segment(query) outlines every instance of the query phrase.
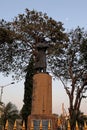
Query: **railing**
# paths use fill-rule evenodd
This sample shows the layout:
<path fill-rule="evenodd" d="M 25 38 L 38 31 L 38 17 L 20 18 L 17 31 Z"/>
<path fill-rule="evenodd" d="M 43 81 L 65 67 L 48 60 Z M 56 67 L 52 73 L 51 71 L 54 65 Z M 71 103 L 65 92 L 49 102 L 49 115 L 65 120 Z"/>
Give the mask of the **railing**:
<path fill-rule="evenodd" d="M 30 130 L 34 130 L 34 123 L 32 119 L 31 122 Z M 43 130 L 42 120 L 41 119 L 39 126 L 39 130 Z M 9 126 L 8 119 L 5 126 L 5 129 L 3 130 L 9 130 L 8 127 Z M 13 127 L 13 130 L 18 130 L 17 127 L 17 125 L 16 120 Z M 71 130 L 70 125 L 70 123 L 68 119 L 67 126 L 67 130 Z M 83 130 L 87 130 L 87 124 L 85 120 Z M 52 130 L 50 122 L 50 121 L 49 119 L 48 126 L 48 130 Z M 22 126 L 21 130 L 25 130 L 25 123 L 24 120 Z M 79 127 L 77 121 L 76 123 L 75 130 L 79 130 Z M 57 126 L 60 127 L 61 125 L 61 123 L 59 119 L 58 118 Z"/>
<path fill-rule="evenodd" d="M 34 128 L 33 119 L 31 122 L 30 130 L 34 130 Z M 9 130 L 8 125 L 9 127 L 8 119 L 5 126 L 5 130 Z M 16 120 L 13 127 L 13 130 L 17 130 L 17 125 Z M 42 130 L 43 128 L 42 124 L 42 120 L 40 121 L 39 130 Z M 48 130 L 51 130 L 51 125 L 49 120 L 48 125 Z M 23 130 L 25 130 L 25 122 L 23 122 L 22 129 Z"/>
<path fill-rule="evenodd" d="M 9 125 L 8 120 L 6 121 L 5 130 L 9 130 Z M 17 125 L 16 120 L 13 127 L 13 130 L 17 130 Z M 22 130 L 25 130 L 25 122 L 23 122 L 22 126 Z"/>

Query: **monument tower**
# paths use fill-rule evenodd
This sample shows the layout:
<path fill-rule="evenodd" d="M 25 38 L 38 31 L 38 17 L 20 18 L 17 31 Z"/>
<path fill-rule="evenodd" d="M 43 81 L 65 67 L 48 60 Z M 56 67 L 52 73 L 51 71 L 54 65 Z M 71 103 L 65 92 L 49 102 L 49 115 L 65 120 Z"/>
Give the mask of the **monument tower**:
<path fill-rule="evenodd" d="M 34 130 L 38 130 L 39 128 L 40 122 L 42 119 L 42 129 L 44 130 L 48 130 L 48 123 L 50 120 L 51 128 L 51 129 L 55 129 L 55 116 L 52 115 L 52 78 L 46 71 L 46 66 L 47 68 L 46 61 L 46 50 L 48 49 L 49 45 L 46 43 L 38 43 L 37 48 L 38 53 L 37 54 L 35 60 L 36 58 L 35 63 L 35 69 L 36 73 L 33 78 L 33 88 L 32 103 L 32 107 L 31 114 L 28 118 L 28 130 L 30 129 L 31 124 L 32 120 L 34 125 Z"/>

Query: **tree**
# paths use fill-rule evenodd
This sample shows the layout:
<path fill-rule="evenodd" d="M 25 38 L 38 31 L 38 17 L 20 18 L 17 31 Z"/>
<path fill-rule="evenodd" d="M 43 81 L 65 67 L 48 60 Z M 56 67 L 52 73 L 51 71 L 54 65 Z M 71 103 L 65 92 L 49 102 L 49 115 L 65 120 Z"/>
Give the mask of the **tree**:
<path fill-rule="evenodd" d="M 25 120 L 26 127 L 27 129 L 27 121 L 28 117 L 31 113 L 32 98 L 33 85 L 33 81 L 34 69 L 34 65 L 33 56 L 31 56 L 29 63 L 29 64 L 26 70 L 27 74 L 26 74 L 24 86 L 25 86 L 24 93 L 24 101 L 23 99 L 24 103 L 24 104 L 22 108 L 21 113 L 23 120 Z"/>
<path fill-rule="evenodd" d="M 86 56 L 87 45 L 86 40 L 87 42 L 87 33 L 82 29 L 78 27 L 74 30 L 73 30 L 68 34 L 69 40 L 67 43 L 67 44 L 66 48 L 62 48 L 62 53 L 58 54 L 56 50 L 54 56 L 52 53 L 50 56 L 50 60 L 48 62 L 50 63 L 50 67 L 52 72 L 56 77 L 60 79 L 63 84 L 65 90 L 67 95 L 68 95 L 69 99 L 69 113 L 70 117 L 71 129 L 74 130 L 75 125 L 78 114 L 79 110 L 80 112 L 80 107 L 82 99 L 87 97 L 86 95 L 87 85 L 87 58 L 84 57 L 85 54 Z M 85 46 L 83 45 L 85 44 Z M 68 85 L 67 83 L 68 81 Z M 85 40 L 85 43 L 84 42 Z"/>
<path fill-rule="evenodd" d="M 5 126 L 7 119 L 11 127 L 13 125 L 15 120 L 19 118 L 19 113 L 16 106 L 10 102 L 5 106 L 5 104 L 1 110 L 1 122 L 2 124 L 0 125 Z"/>
<path fill-rule="evenodd" d="M 0 46 L 0 56 L 1 62 L 0 67 L 0 71 L 8 74 L 11 72 L 15 72 L 16 76 L 18 75 L 17 79 L 20 75 L 24 76 L 22 75 L 26 73 L 23 73 L 27 65 L 28 65 L 31 55 L 31 54 L 35 54 L 35 45 L 42 41 L 47 42 L 45 43 L 49 42 L 52 47 L 54 44 L 55 43 L 60 49 L 60 43 L 59 45 L 60 41 L 62 45 L 67 39 L 66 34 L 64 31 L 63 24 L 60 22 L 58 22 L 53 19 L 49 17 L 48 17 L 46 13 L 38 12 L 34 10 L 31 11 L 27 9 L 25 14 L 20 14 L 16 17 L 14 18 L 13 22 L 7 22 L 3 20 L 0 23 L 1 32 L 0 34 L 2 38 L 2 40 Z M 4 33 L 2 36 L 2 31 L 1 31 L 2 29 L 5 34 L 6 32 L 6 36 Z M 5 38 L 5 39 L 3 38 L 4 36 Z"/>

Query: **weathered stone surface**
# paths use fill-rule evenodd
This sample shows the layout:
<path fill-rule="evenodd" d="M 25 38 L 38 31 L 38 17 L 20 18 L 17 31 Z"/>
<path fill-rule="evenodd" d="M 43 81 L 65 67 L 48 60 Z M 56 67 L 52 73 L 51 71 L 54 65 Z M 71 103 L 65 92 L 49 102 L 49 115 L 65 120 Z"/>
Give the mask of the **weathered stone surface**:
<path fill-rule="evenodd" d="M 52 114 L 52 77 L 48 74 L 44 73 L 40 73 L 35 75 L 34 74 L 33 81 L 33 89 L 32 104 L 32 110 L 31 114 L 48 114 L 46 115 Z"/>

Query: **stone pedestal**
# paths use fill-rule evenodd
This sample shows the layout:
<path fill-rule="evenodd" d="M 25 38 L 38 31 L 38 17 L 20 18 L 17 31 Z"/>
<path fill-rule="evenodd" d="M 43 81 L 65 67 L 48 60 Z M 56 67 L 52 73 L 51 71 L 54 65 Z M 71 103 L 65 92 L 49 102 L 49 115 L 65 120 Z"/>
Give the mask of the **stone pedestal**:
<path fill-rule="evenodd" d="M 52 115 L 52 78 L 49 74 L 45 73 L 37 73 L 39 74 L 35 74 L 33 78 L 33 88 L 32 103 L 32 109 L 31 114 L 28 118 L 28 130 L 29 130 L 31 125 L 31 121 L 36 122 L 34 121 L 40 122 L 41 119 L 43 122 L 42 126 L 43 125 L 45 120 L 47 123 L 50 119 L 51 123 L 51 129 L 55 130 L 56 128 L 56 118 L 57 120 L 56 116 Z M 45 130 L 47 130 L 46 128 Z"/>
<path fill-rule="evenodd" d="M 48 125 L 50 120 L 50 124 L 51 130 L 57 130 L 57 117 L 54 115 L 30 115 L 28 118 L 28 130 L 30 130 L 32 122 L 33 122 L 33 126 L 34 130 L 40 130 L 40 123 L 42 120 L 42 130 L 48 130 Z M 46 125 L 46 126 L 43 125 L 47 124 Z M 36 123 L 37 121 L 37 125 Z"/>
<path fill-rule="evenodd" d="M 32 109 L 31 114 L 36 114 L 34 115 L 41 114 L 45 114 L 47 115 L 52 114 L 52 80 L 51 76 L 45 73 L 41 73 L 34 75 L 33 80 L 33 89 L 32 104 Z"/>

